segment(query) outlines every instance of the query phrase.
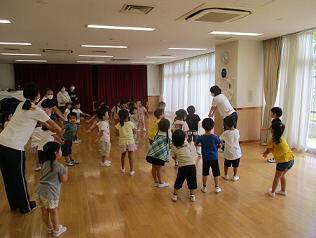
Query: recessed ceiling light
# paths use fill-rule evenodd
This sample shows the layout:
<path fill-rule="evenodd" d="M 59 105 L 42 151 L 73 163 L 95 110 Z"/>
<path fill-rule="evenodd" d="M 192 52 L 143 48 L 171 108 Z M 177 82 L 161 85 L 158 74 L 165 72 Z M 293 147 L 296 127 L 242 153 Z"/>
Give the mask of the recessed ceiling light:
<path fill-rule="evenodd" d="M 100 48 L 119 48 L 120 49 L 127 48 L 127 46 L 115 46 L 101 45 L 81 45 L 81 47 L 85 47 Z"/>
<path fill-rule="evenodd" d="M 169 48 L 167 49 L 174 50 L 186 50 L 199 51 L 203 51 L 207 49 L 203 48 Z"/>
<path fill-rule="evenodd" d="M 251 33 L 235 32 L 231 32 L 217 31 L 213 31 L 208 33 L 209 34 L 225 35 L 234 35 L 249 36 L 259 36 L 263 34 L 261 33 Z"/>
<path fill-rule="evenodd" d="M 92 57 L 92 58 L 97 57 L 101 57 L 110 58 L 114 56 L 102 55 L 77 55 L 80 57 Z"/>
<path fill-rule="evenodd" d="M 147 56 L 144 58 L 149 58 L 156 59 L 154 58 L 159 59 L 164 59 L 175 58 L 177 57 L 169 56 Z"/>
<path fill-rule="evenodd" d="M 0 19 L 0 23 L 7 24 L 11 23 L 11 21 L 10 20 Z"/>
<path fill-rule="evenodd" d="M 47 62 L 47 60 L 16 60 L 14 61 L 21 62 Z"/>
<path fill-rule="evenodd" d="M 130 63 L 141 64 L 154 64 L 157 62 L 139 62 L 133 61 Z"/>
<path fill-rule="evenodd" d="M 135 27 L 129 27 L 117 26 L 113 26 L 97 25 L 87 25 L 88 28 L 106 29 L 117 30 L 126 30 L 143 31 L 153 31 L 156 29 L 154 28 Z"/>
<path fill-rule="evenodd" d="M 77 63 L 105 63 L 105 61 L 77 61 Z"/>
<path fill-rule="evenodd" d="M 14 56 L 41 56 L 41 54 L 31 54 L 17 53 L 1 53 L 1 55 Z"/>
<path fill-rule="evenodd" d="M 33 45 L 30 43 L 25 43 L 11 42 L 0 42 L 0 44 L 5 45 Z"/>

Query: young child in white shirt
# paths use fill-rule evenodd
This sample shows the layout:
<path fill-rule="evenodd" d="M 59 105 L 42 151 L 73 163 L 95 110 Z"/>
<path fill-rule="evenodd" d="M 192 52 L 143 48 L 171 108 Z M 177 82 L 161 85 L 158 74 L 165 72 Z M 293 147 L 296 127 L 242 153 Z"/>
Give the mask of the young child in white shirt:
<path fill-rule="evenodd" d="M 137 113 L 137 109 L 136 107 L 132 107 L 131 109 L 130 107 L 131 118 L 130 116 L 130 121 L 134 123 L 136 128 L 140 122 L 140 120 Z M 135 143 L 138 144 L 138 141 L 136 141 L 137 137 L 137 133 L 136 133 L 133 135 Z"/>
<path fill-rule="evenodd" d="M 12 113 L 8 111 L 6 111 L 2 113 L 2 130 L 7 126 L 10 121 L 12 117 Z"/>
<path fill-rule="evenodd" d="M 81 106 L 79 101 L 74 101 L 76 102 L 73 102 L 74 109 L 71 111 L 77 114 L 77 119 L 76 124 L 79 126 L 81 126 L 80 122 L 81 116 L 90 116 L 89 114 L 85 113 L 83 113 L 80 109 Z M 76 136 L 75 135 L 73 143 L 79 143 L 82 141 L 77 138 L 77 133 Z"/>
<path fill-rule="evenodd" d="M 142 122 L 143 130 L 144 131 L 146 131 L 145 124 L 145 114 L 147 114 L 148 119 L 149 117 L 149 115 L 146 108 L 144 106 L 144 102 L 142 100 L 138 100 L 137 103 L 138 106 L 137 113 L 139 116 L 140 121 L 137 128 L 137 131 L 140 131 L 141 129 L 141 124 Z"/>
<path fill-rule="evenodd" d="M 30 152 L 33 153 L 38 154 L 38 148 L 41 137 L 42 131 L 43 133 L 41 126 L 39 122 L 38 122 L 32 134 L 31 139 L 31 147 Z M 41 170 L 41 167 L 39 163 L 39 158 L 37 158 L 36 162 L 36 166 L 35 170 L 37 171 Z"/>
<path fill-rule="evenodd" d="M 68 115 L 71 111 L 70 112 L 71 108 L 71 105 L 72 107 L 71 103 L 66 103 L 66 108 L 63 114 L 63 115 L 65 118 L 65 124 L 66 124 L 70 123 L 68 121 Z"/>
<path fill-rule="evenodd" d="M 232 180 L 236 181 L 240 178 L 237 174 L 238 169 L 240 161 L 240 157 L 242 156 L 241 151 L 239 144 L 239 140 L 240 136 L 238 130 L 234 128 L 235 123 L 235 117 L 230 115 L 230 116 L 225 117 L 224 120 L 225 126 L 227 126 L 229 130 L 224 131 L 220 137 L 219 137 L 221 141 L 225 141 L 225 145 L 224 156 L 225 160 L 224 165 L 224 173 L 223 178 L 227 180 L 229 179 L 228 170 L 228 168 L 232 166 L 233 168 L 234 174 Z"/>

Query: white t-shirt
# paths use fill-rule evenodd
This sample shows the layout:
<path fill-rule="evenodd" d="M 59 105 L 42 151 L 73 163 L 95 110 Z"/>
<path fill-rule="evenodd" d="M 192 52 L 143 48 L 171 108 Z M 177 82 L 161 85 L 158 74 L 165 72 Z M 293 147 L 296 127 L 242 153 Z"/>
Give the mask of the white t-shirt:
<path fill-rule="evenodd" d="M 33 132 L 31 138 L 32 136 L 31 147 L 32 148 L 33 148 L 39 145 L 40 139 L 41 139 L 41 135 L 43 131 L 41 127 L 36 127 Z"/>
<path fill-rule="evenodd" d="M 180 147 L 172 146 L 171 151 L 170 153 L 172 157 L 175 157 L 178 161 L 178 163 L 179 167 L 183 167 L 189 165 L 193 165 L 194 163 L 194 162 L 191 156 L 191 148 L 188 142 L 183 142 L 185 143 L 181 146 Z"/>
<path fill-rule="evenodd" d="M 240 137 L 238 129 L 233 129 L 235 130 L 228 130 L 224 131 L 220 137 L 219 136 L 220 140 L 225 141 L 225 147 L 224 154 L 224 158 L 228 160 L 234 160 L 239 158 L 242 156 L 241 151 L 241 149 L 239 143 L 239 139 Z"/>
<path fill-rule="evenodd" d="M 178 129 L 180 129 L 185 132 L 189 130 L 189 128 L 186 122 L 184 121 L 176 120 L 172 125 L 171 129 L 174 131 Z"/>
<path fill-rule="evenodd" d="M 53 134 L 54 135 L 57 133 L 54 133 L 49 130 L 46 130 L 42 132 L 41 138 L 38 146 L 38 150 L 43 151 L 43 149 L 44 145 L 48 142 L 53 142 L 54 140 Z"/>
<path fill-rule="evenodd" d="M 10 121 L 5 121 L 4 126 L 5 129 L 8 125 Z"/>
<path fill-rule="evenodd" d="M 71 111 L 67 108 L 66 107 L 64 114 L 65 112 L 64 116 L 65 114 L 65 121 L 68 121 L 68 115 L 70 112 Z"/>
<path fill-rule="evenodd" d="M 227 115 L 228 116 L 234 112 L 235 112 L 234 108 L 231 105 L 229 101 L 225 95 L 221 94 L 219 94 L 213 98 L 212 105 L 213 107 L 217 107 L 220 114 L 224 119 Z"/>
<path fill-rule="evenodd" d="M 10 122 L 0 135 L 0 144 L 7 147 L 17 150 L 24 151 L 24 147 L 33 132 L 36 125 L 37 121 L 45 122 L 50 119 L 46 113 L 40 108 L 33 104 L 29 110 L 23 110 L 22 107 L 25 102 L 21 102 L 17 107 L 15 113 L 14 113 Z"/>
<path fill-rule="evenodd" d="M 103 130 L 103 134 L 100 140 L 102 141 L 109 142 L 110 140 L 110 135 L 109 124 L 105 121 L 101 121 L 97 123 L 97 124 L 99 131 L 100 134 L 101 130 Z"/>
<path fill-rule="evenodd" d="M 80 123 L 80 116 L 82 112 L 80 109 L 74 109 L 71 111 L 77 114 L 77 119 L 76 123 Z"/>

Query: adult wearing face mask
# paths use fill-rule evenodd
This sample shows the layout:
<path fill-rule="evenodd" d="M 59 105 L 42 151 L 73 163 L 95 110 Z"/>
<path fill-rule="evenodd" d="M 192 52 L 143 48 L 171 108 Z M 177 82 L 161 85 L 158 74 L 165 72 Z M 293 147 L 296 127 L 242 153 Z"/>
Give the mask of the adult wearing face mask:
<path fill-rule="evenodd" d="M 235 121 L 237 123 L 233 126 L 236 128 L 237 124 L 238 116 L 236 112 L 225 95 L 221 94 L 221 89 L 217 86 L 216 85 L 212 87 L 211 86 L 210 91 L 212 96 L 214 97 L 212 102 L 212 106 L 211 108 L 208 116 L 211 118 L 213 117 L 217 109 L 219 109 L 218 110 L 220 114 L 223 119 L 228 116 L 231 115 L 235 117 Z M 224 123 L 224 130 L 228 130 L 227 129 Z"/>
<path fill-rule="evenodd" d="M 78 100 L 78 95 L 76 91 L 75 90 L 75 86 L 72 84 L 70 84 L 70 90 L 68 92 L 69 96 L 71 100 L 71 101 L 75 101 Z"/>

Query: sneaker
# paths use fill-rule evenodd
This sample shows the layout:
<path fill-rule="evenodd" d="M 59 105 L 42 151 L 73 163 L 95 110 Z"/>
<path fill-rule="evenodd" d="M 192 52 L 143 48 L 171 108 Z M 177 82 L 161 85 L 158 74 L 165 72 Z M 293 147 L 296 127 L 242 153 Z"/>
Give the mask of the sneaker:
<path fill-rule="evenodd" d="M 287 196 L 287 191 L 276 190 L 275 193 L 275 194 L 284 195 L 282 196 Z"/>
<path fill-rule="evenodd" d="M 159 186 L 159 182 L 153 184 L 155 185 L 153 186 L 158 187 Z"/>
<path fill-rule="evenodd" d="M 207 186 L 202 186 L 201 191 L 204 193 L 208 192 L 207 191 Z"/>
<path fill-rule="evenodd" d="M 36 171 L 40 171 L 41 169 L 41 167 L 39 167 L 34 170 Z"/>
<path fill-rule="evenodd" d="M 268 159 L 266 160 L 270 163 L 275 163 L 275 162 L 274 158 L 270 159 Z"/>
<path fill-rule="evenodd" d="M 55 231 L 54 229 L 54 236 L 56 237 L 60 235 L 66 231 L 67 229 L 67 228 L 60 225 L 60 227 L 59 231 Z"/>
<path fill-rule="evenodd" d="M 223 175 L 223 178 L 226 180 L 230 179 L 229 178 L 229 176 L 230 175 L 227 174 Z"/>
<path fill-rule="evenodd" d="M 74 166 L 76 165 L 72 162 L 67 162 L 66 165 L 69 166 Z"/>
<path fill-rule="evenodd" d="M 101 162 L 101 167 L 110 167 L 111 165 L 112 164 L 108 163 L 105 161 L 106 162 Z"/>
<path fill-rule="evenodd" d="M 101 149 L 99 147 L 98 152 L 101 152 Z"/>
<path fill-rule="evenodd" d="M 239 176 L 237 175 L 235 176 L 233 176 L 232 180 L 235 181 L 239 180 Z"/>
<path fill-rule="evenodd" d="M 162 183 L 158 185 L 159 188 L 168 187 L 169 185 L 169 183 L 162 182 Z"/>
<path fill-rule="evenodd" d="M 105 162 L 111 164 L 111 161 L 105 160 Z"/>
<path fill-rule="evenodd" d="M 201 154 L 200 149 L 196 149 L 196 153 L 200 156 Z"/>
<path fill-rule="evenodd" d="M 276 192 L 272 193 L 272 190 L 273 189 L 269 188 L 268 192 L 271 197 L 275 197 L 275 193 Z"/>
<path fill-rule="evenodd" d="M 143 128 L 143 131 L 146 131 L 146 128 Z"/>
<path fill-rule="evenodd" d="M 77 140 L 79 139 L 75 140 L 74 139 L 73 143 L 77 144 L 81 142 L 81 140 Z"/>
<path fill-rule="evenodd" d="M 75 164 L 79 164 L 79 162 L 75 160 L 71 160 L 71 162 Z"/>
<path fill-rule="evenodd" d="M 54 228 L 47 228 L 47 232 L 50 234 L 52 234 L 54 232 Z M 63 228 L 62 227 L 62 225 L 59 225 L 59 229 Z"/>
<path fill-rule="evenodd" d="M 137 132 L 140 132 L 140 129 L 138 129 Z"/>
<path fill-rule="evenodd" d="M 215 189 L 215 193 L 217 193 L 217 194 L 221 192 L 221 188 L 217 187 Z"/>
<path fill-rule="evenodd" d="M 135 171 L 130 171 L 130 175 L 133 176 L 135 173 Z"/>
<path fill-rule="evenodd" d="M 175 202 L 177 201 L 177 195 L 172 194 L 174 195 L 171 196 L 171 200 Z"/>
<path fill-rule="evenodd" d="M 191 201 L 191 202 L 195 202 L 195 195 L 190 195 L 189 197 Z"/>
<path fill-rule="evenodd" d="M 223 149 L 219 148 L 218 151 L 219 152 L 223 153 L 225 151 Z"/>
<path fill-rule="evenodd" d="M 139 141 L 135 141 L 136 144 L 139 144 Z"/>
<path fill-rule="evenodd" d="M 119 170 L 123 173 L 125 173 L 125 168 L 120 167 L 122 168 Z"/>

